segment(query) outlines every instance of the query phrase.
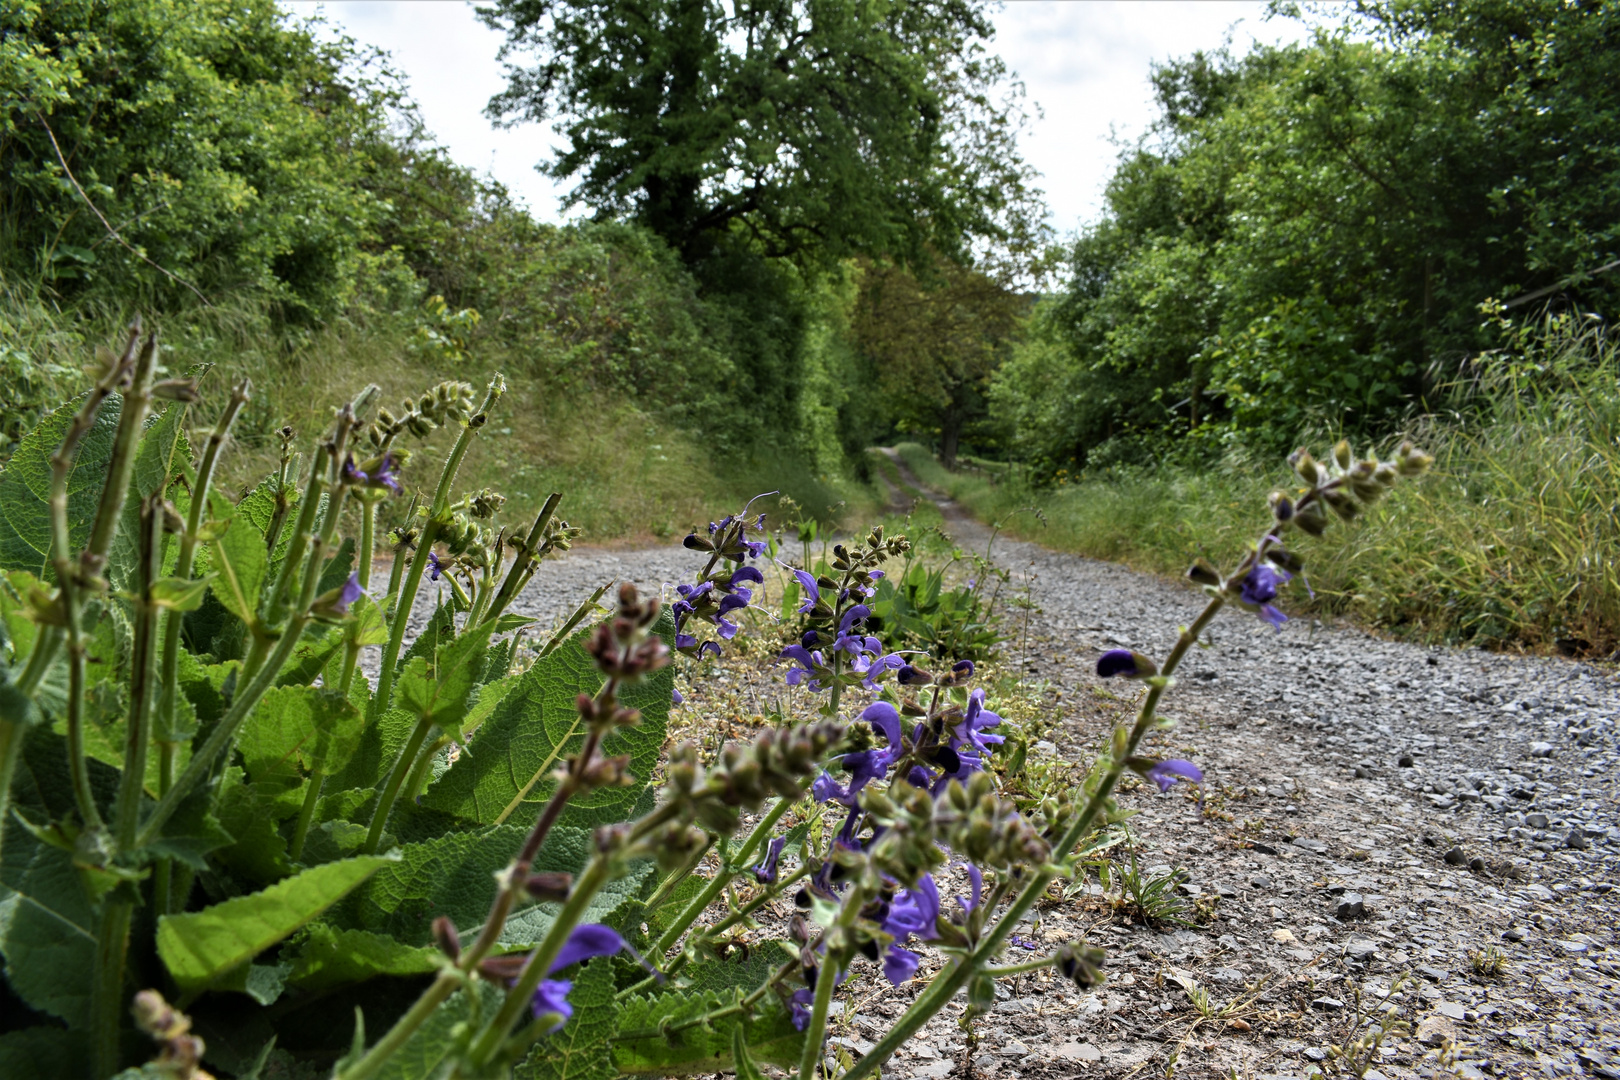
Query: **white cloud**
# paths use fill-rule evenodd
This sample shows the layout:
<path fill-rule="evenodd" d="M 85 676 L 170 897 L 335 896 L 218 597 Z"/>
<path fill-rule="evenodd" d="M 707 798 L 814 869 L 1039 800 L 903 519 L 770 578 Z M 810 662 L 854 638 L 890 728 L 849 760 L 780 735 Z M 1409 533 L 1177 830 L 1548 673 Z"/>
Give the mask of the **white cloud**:
<path fill-rule="evenodd" d="M 1241 52 L 1252 41 L 1300 40 L 1306 33 L 1297 22 L 1265 19 L 1263 0 L 1170 0 L 1118 2 L 1099 0 L 1014 0 L 995 16 L 998 33 L 995 47 L 1025 82 L 1030 96 L 1045 111 L 1022 143 L 1027 159 L 1040 170 L 1054 226 L 1067 232 L 1099 214 L 1102 192 L 1118 153 L 1110 134 L 1130 140 L 1143 132 L 1154 117 L 1148 78 L 1151 63 L 1218 46 L 1235 23 L 1234 47 Z M 494 59 L 502 36 L 482 25 L 469 3 L 386 0 L 280 0 L 283 8 L 303 17 L 322 10 L 329 21 L 359 41 L 386 50 L 406 79 L 429 128 L 462 164 L 493 174 L 544 219 L 561 218 L 560 199 L 567 189 L 534 172 L 534 164 L 549 157 L 559 139 L 548 127 L 529 124 L 497 131 L 481 113 L 488 99 L 505 86 L 501 65 Z"/>

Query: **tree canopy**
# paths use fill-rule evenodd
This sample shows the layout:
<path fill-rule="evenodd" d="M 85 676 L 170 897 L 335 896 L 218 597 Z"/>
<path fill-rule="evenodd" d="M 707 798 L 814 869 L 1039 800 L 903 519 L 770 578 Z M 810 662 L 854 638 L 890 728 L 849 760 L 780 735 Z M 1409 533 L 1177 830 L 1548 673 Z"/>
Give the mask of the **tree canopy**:
<path fill-rule="evenodd" d="M 985 45 L 993 33 L 985 0 L 903 0 L 887 3 L 813 0 L 499 0 L 480 11 L 490 26 L 506 31 L 509 86 L 490 103 L 489 114 L 508 123 L 556 118 L 569 146 L 540 168 L 552 177 L 577 180 L 571 198 L 605 216 L 630 216 L 657 232 L 690 262 L 700 261 L 727 233 L 739 232 L 764 255 L 814 262 L 861 253 L 915 258 L 930 246 L 962 259 L 976 246 L 1029 250 L 1038 237 L 1041 209 L 1014 140 L 1022 122 L 1021 89 Z"/>
<path fill-rule="evenodd" d="M 1433 396 L 1466 357 L 1491 344 L 1479 305 L 1537 296 L 1612 316 L 1620 293 L 1620 167 L 1620 85 L 1610 71 L 1620 12 L 1613 3 L 1568 4 L 1555 0 L 1390 0 L 1363 4 L 1350 23 L 1321 28 L 1301 46 L 1195 54 L 1160 67 L 1153 76 L 1161 116 L 1150 135 L 1123 155 L 1107 191 L 1107 213 L 1070 246 L 1068 284 L 1037 324 L 1045 344 L 1023 350 L 996 387 L 1004 415 L 1055 418 L 1056 424 L 1017 433 L 1026 453 L 1054 467 L 1138 456 L 1185 433 L 1286 443 L 1313 422 L 1377 430 Z"/>

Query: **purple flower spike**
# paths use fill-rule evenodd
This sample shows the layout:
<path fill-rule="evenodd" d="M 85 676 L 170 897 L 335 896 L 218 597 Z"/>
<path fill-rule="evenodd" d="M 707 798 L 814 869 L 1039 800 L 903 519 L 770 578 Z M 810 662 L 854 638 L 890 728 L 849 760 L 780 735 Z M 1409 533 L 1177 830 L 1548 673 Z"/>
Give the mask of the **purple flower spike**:
<path fill-rule="evenodd" d="M 1100 657 L 1097 666 L 1097 672 L 1100 677 L 1108 678 L 1120 675 L 1127 677 L 1135 677 L 1138 673 L 1135 654 L 1129 649 L 1114 649 L 1106 652 Z"/>
<path fill-rule="evenodd" d="M 347 617 L 349 606 L 366 594 L 366 590 L 360 585 L 356 571 L 341 587 L 329 591 L 316 598 L 310 609 L 311 615 L 319 620 L 331 622 L 339 621 Z"/>
<path fill-rule="evenodd" d="M 547 1034 L 553 1034 L 560 1030 L 574 1013 L 566 995 L 572 990 L 572 981 L 546 979 L 541 981 L 537 987 L 531 1002 L 531 1012 L 536 1020 L 549 1013 L 558 1017 L 556 1023 L 547 1030 Z"/>
<path fill-rule="evenodd" d="M 1166 792 L 1178 781 L 1185 781 L 1193 783 L 1203 783 L 1204 776 L 1197 766 L 1188 761 L 1177 759 L 1169 759 L 1158 763 L 1146 771 L 1145 777 L 1157 784 L 1161 793 Z"/>
<path fill-rule="evenodd" d="M 790 1018 L 797 1031 L 803 1032 L 807 1028 L 811 1015 L 811 1006 L 814 1000 L 814 992 L 808 988 L 800 988 L 793 993 L 790 998 Z"/>

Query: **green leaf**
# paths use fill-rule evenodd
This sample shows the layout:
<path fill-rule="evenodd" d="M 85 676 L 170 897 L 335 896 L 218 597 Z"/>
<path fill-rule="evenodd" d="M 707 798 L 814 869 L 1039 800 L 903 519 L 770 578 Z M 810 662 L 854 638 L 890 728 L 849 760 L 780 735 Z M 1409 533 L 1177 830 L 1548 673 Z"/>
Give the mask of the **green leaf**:
<path fill-rule="evenodd" d="M 407 976 L 431 973 L 442 964 L 443 956 L 435 947 L 405 945 L 388 936 L 363 930 L 339 929 L 324 923 L 318 923 L 308 928 L 306 935 L 290 952 L 284 949 L 282 955 L 292 964 L 287 982 L 304 990 L 317 991 L 360 982 L 379 976 Z"/>
<path fill-rule="evenodd" d="M 43 580 L 55 580 L 48 565 L 51 542 L 49 515 L 41 511 L 49 502 L 51 478 L 50 456 L 56 451 L 87 395 L 80 394 L 54 411 L 37 429 L 24 437 L 0 474 L 0 570 L 27 570 Z M 86 542 L 97 509 L 121 409 L 121 400 L 114 395 L 101 404 L 94 423 L 81 441 L 67 484 L 70 549 L 78 550 Z"/>
<path fill-rule="evenodd" d="M 202 989 L 308 923 L 397 857 L 390 855 L 361 857 L 312 868 L 257 893 L 228 900 L 195 913 L 159 917 L 157 935 L 158 953 L 182 990 Z"/>
<path fill-rule="evenodd" d="M 779 943 L 767 941 L 749 945 L 745 955 L 734 955 L 724 959 L 706 959 L 693 963 L 680 979 L 684 987 L 694 991 L 711 991 L 719 993 L 731 990 L 740 990 L 745 994 L 753 992 L 768 981 L 787 957 L 797 954 L 797 949 L 790 946 L 785 953 Z"/>
<path fill-rule="evenodd" d="M 188 464 L 190 452 L 184 434 L 184 421 L 189 409 L 179 403 L 170 403 L 161 414 L 148 417 L 132 468 L 130 485 L 122 511 L 119 526 L 108 554 L 107 578 L 116 589 L 131 590 L 136 588 L 139 562 L 138 540 L 140 524 L 140 504 L 146 497 L 167 489 L 173 477 Z"/>
<path fill-rule="evenodd" d="M 507 613 L 500 616 L 493 624 L 493 632 L 502 633 L 530 626 L 540 621 L 536 618 Z"/>
<path fill-rule="evenodd" d="M 88 1065 L 87 1045 L 83 1037 L 60 1027 L 32 1027 L 0 1034 L 0 1077 L 63 1077 L 84 1075 Z"/>
<path fill-rule="evenodd" d="M 467 700 L 483 667 L 483 658 L 493 628 L 487 626 L 466 632 L 438 650 L 431 665 L 420 655 L 407 664 L 399 678 L 396 705 L 420 720 L 432 723 L 453 737 L 459 737 L 466 715 Z"/>
<path fill-rule="evenodd" d="M 466 931 L 483 924 L 497 888 L 494 875 L 506 866 L 522 844 L 527 832 L 514 826 L 494 826 L 474 832 L 448 834 L 403 846 L 398 863 L 383 869 L 335 908 L 327 920 L 335 926 L 387 935 L 407 946 L 425 946 L 431 943 L 431 921 L 441 914 Z M 640 902 L 650 883 L 652 861 L 633 863 L 627 875 L 609 882 L 591 901 L 581 921 L 622 925 L 628 916 L 640 914 Z M 535 870 L 581 874 L 593 851 L 590 833 L 578 829 L 554 828 L 532 865 Z M 518 910 L 509 918 L 500 940 L 503 948 L 514 949 L 535 945 L 549 929 L 561 905 L 540 902 Z"/>
<path fill-rule="evenodd" d="M 241 516 L 231 518 L 212 546 L 213 564 L 219 576 L 211 584 L 212 592 L 226 609 L 245 625 L 255 622 L 269 565 L 264 538 L 249 527 Z"/>
<path fill-rule="evenodd" d="M 496 708 L 455 764 L 427 790 L 422 805 L 482 823 L 531 822 L 555 789 L 554 771 L 582 747 L 585 733 L 574 702 L 579 694 L 595 694 L 603 680 L 582 644 L 589 631 L 584 631 L 532 666 Z M 628 754 L 635 783 L 627 787 L 599 789 L 569 801 L 559 821 L 586 828 L 626 819 L 650 780 L 664 740 L 673 686 L 672 669 L 666 668 L 624 691 L 623 704 L 640 709 L 643 721 L 638 726 L 619 729 L 602 741 L 603 755 Z"/>
<path fill-rule="evenodd" d="M 153 583 L 151 591 L 151 599 L 157 606 L 175 611 L 192 611 L 201 607 L 213 574 L 203 578 L 186 580 L 177 578 L 165 578 Z"/>
<path fill-rule="evenodd" d="M 295 685 L 270 689 L 244 725 L 239 747 L 249 776 L 256 781 L 278 778 L 299 779 L 303 772 L 331 773 L 344 766 L 358 744 L 364 719 L 356 707 L 336 691 Z"/>
<path fill-rule="evenodd" d="M 619 1011 L 614 999 L 615 989 L 611 963 L 600 958 L 586 963 L 575 977 L 568 999 L 575 1012 L 560 1031 L 543 1037 L 514 1071 L 517 1080 L 614 1080 L 616 1074 L 611 1047 L 618 1027 Z"/>
<path fill-rule="evenodd" d="M 739 1024 L 732 1028 L 733 1060 L 736 1080 L 766 1080 L 752 1058 L 746 1038 L 744 1025 Z"/>
<path fill-rule="evenodd" d="M 88 1022 L 91 971 L 94 966 L 98 923 L 69 852 L 43 843 L 15 820 L 5 821 L 3 843 L 0 847 L 0 954 L 4 955 L 6 980 L 12 990 L 35 1009 L 63 1018 L 72 1028 L 83 1028 Z"/>
<path fill-rule="evenodd" d="M 775 994 L 767 994 L 747 1019 L 734 1015 L 705 1024 L 694 1025 L 666 1037 L 662 1025 L 686 1022 L 735 1004 L 745 995 L 741 990 L 692 992 L 674 989 L 650 996 L 634 996 L 623 1002 L 613 1043 L 614 1064 L 621 1075 L 672 1076 L 731 1071 L 735 1067 L 733 1059 L 734 1031 L 740 1028 L 753 1060 L 789 1067 L 798 1062 L 804 1038 Z"/>
<path fill-rule="evenodd" d="M 445 1074 L 441 1068 L 445 1059 L 456 1047 L 457 1028 L 476 1031 L 483 1021 L 490 1020 L 501 1003 L 503 995 L 491 992 L 487 988 L 475 998 L 459 990 L 436 1010 L 382 1066 L 375 1075 L 378 1080 L 435 1080 Z"/>
<path fill-rule="evenodd" d="M 140 852 L 147 858 L 167 857 L 176 859 L 198 871 L 209 869 L 204 856 L 234 842 L 234 838 L 211 812 L 212 799 L 210 791 L 204 788 L 182 801 L 176 811 L 165 823 L 159 837 Z"/>

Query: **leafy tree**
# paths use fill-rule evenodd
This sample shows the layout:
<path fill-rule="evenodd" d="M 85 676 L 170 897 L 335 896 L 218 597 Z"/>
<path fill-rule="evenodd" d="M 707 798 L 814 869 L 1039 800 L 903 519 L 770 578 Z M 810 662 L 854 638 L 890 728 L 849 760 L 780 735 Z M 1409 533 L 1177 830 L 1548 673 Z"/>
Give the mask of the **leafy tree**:
<path fill-rule="evenodd" d="M 875 362 L 878 384 L 901 428 L 938 437 L 940 458 L 948 468 L 955 463 L 962 437 L 972 423 L 985 415 L 988 381 L 1006 354 L 1029 301 L 985 273 L 936 258 L 926 278 L 894 264 L 874 266 L 867 273 L 854 327 L 862 348 Z"/>
<path fill-rule="evenodd" d="M 1073 243 L 1069 285 L 1046 318 L 1070 354 L 1066 375 L 1035 385 L 997 384 L 1005 409 L 1032 415 L 1053 410 L 1028 398 L 1050 393 L 1069 396 L 1067 422 L 1030 436 L 1043 442 L 1034 457 L 1058 467 L 1121 457 L 1121 441 L 1161 447 L 1175 435 L 1230 436 L 1284 444 L 1313 422 L 1381 428 L 1429 397 L 1462 358 L 1490 343 L 1478 314 L 1482 301 L 1546 298 L 1611 315 L 1620 292 L 1620 138 L 1620 87 L 1607 72 L 1620 10 L 1613 5 L 1569 5 L 1546 0 L 1496 0 L 1464 5 L 1425 0 L 1366 3 L 1349 26 L 1321 27 L 1305 45 L 1194 55 L 1155 70 L 1161 116 L 1150 137 L 1124 155 L 1109 188 L 1106 218 Z"/>
<path fill-rule="evenodd" d="M 160 0 L 24 0 L 0 6 L 0 189 L 0 266 L 68 298 L 94 290 L 125 304 L 133 281 L 146 292 L 144 302 L 195 302 L 192 292 L 213 296 L 224 288 L 247 287 L 268 293 L 290 315 L 322 316 L 336 311 L 351 293 L 368 230 L 386 208 L 361 182 L 387 129 L 385 107 L 394 97 L 386 83 L 357 73 L 353 42 L 322 44 L 264 0 L 206 0 L 182 5 Z"/>
<path fill-rule="evenodd" d="M 509 66 L 509 88 L 490 103 L 490 115 L 510 123 L 559 117 L 570 146 L 540 169 L 551 177 L 578 179 L 571 198 L 605 215 L 628 215 L 653 229 L 693 264 L 710 255 L 724 236 L 735 231 L 765 255 L 834 260 L 852 253 L 920 255 L 928 245 L 959 255 L 976 244 L 1026 250 L 1037 235 L 1038 211 L 1028 169 L 1016 152 L 1021 87 L 1007 84 L 1005 65 L 984 49 L 993 32 L 984 0 L 918 0 L 870 5 L 823 0 L 499 0 L 480 14 L 508 37 L 502 56 L 533 60 Z"/>

